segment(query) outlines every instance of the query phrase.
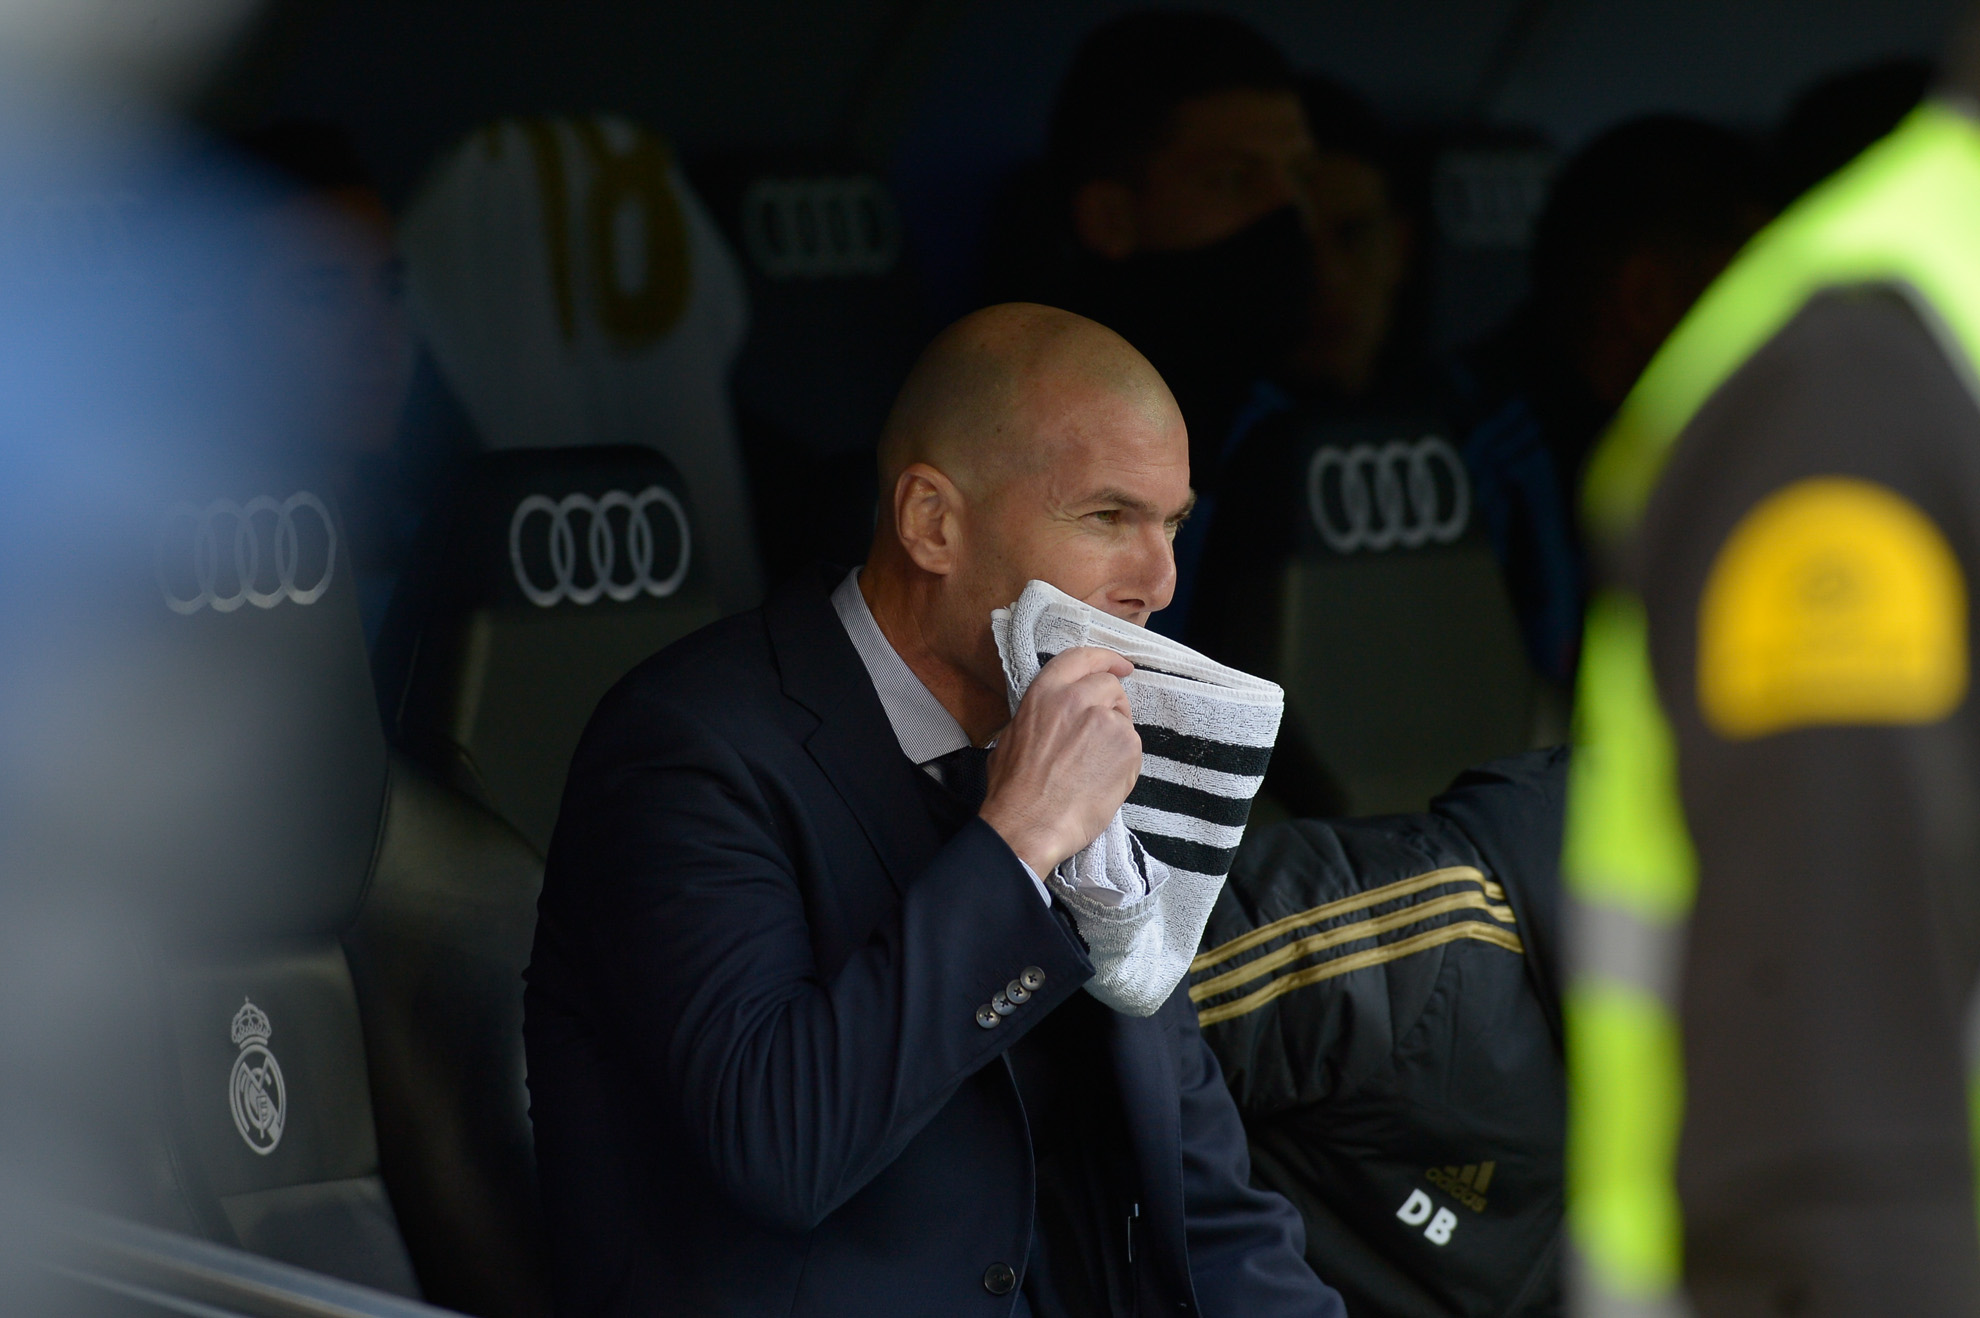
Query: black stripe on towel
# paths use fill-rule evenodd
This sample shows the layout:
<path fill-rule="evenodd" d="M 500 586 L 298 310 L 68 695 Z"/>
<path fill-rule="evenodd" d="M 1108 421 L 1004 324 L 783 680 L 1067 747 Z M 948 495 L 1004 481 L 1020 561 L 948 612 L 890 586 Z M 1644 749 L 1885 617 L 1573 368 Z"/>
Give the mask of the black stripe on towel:
<path fill-rule="evenodd" d="M 1251 803 L 1249 798 L 1232 798 L 1142 775 L 1127 800 L 1131 804 L 1176 813 L 1220 825 L 1241 827 L 1247 822 Z"/>
<path fill-rule="evenodd" d="M 1204 679 L 1187 674 L 1173 672 L 1148 665 L 1131 661 L 1136 672 L 1150 673 L 1175 678 L 1181 680 L 1202 683 Z M 1037 661 L 1041 668 L 1057 656 L 1042 651 L 1037 653 Z"/>
<path fill-rule="evenodd" d="M 1216 876 L 1228 875 L 1236 848 L 1219 848 L 1181 838 L 1136 830 L 1134 834 L 1149 854 L 1170 867 Z"/>
<path fill-rule="evenodd" d="M 1136 724 L 1144 755 L 1155 756 L 1216 771 L 1242 776 L 1261 777 L 1267 768 L 1273 748 L 1246 746 L 1197 737 L 1153 724 Z"/>

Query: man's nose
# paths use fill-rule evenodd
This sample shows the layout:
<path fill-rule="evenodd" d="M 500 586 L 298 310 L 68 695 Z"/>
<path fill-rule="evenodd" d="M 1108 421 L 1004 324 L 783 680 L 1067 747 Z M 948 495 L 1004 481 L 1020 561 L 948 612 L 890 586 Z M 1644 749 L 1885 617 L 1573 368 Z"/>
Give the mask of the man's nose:
<path fill-rule="evenodd" d="M 1136 539 L 1132 552 L 1133 558 L 1122 573 L 1110 594 L 1114 612 L 1144 616 L 1165 608 L 1173 598 L 1177 577 L 1174 553 L 1166 527 L 1154 526 Z"/>

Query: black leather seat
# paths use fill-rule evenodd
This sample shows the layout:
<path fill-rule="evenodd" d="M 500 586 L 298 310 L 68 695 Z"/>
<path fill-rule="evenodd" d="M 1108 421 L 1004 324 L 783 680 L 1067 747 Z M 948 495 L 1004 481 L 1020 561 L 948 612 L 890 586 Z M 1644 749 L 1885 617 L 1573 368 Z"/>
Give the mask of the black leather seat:
<path fill-rule="evenodd" d="M 378 648 L 379 689 L 392 740 L 443 780 L 489 805 L 541 850 L 548 846 L 571 753 L 600 696 L 635 663 L 721 614 L 693 497 L 666 458 L 650 448 L 617 447 L 493 451 L 475 459 L 414 560 Z"/>
<path fill-rule="evenodd" d="M 1193 623 L 1202 644 L 1228 661 L 1279 681 L 1287 690 L 1286 718 L 1266 788 L 1292 813 L 1305 816 L 1420 811 L 1461 769 L 1504 754 L 1562 738 L 1565 729 L 1550 721 L 1548 697 L 1527 664 L 1496 560 L 1472 514 L 1469 479 L 1456 447 L 1434 416 L 1398 414 L 1336 419 L 1296 412 L 1263 423 L 1235 456 L 1222 485 Z"/>
<path fill-rule="evenodd" d="M 497 818 L 389 754 L 377 714 L 345 545 L 332 508 L 306 480 L 232 476 L 176 477 L 181 498 L 144 510 L 128 538 L 99 526 L 134 562 L 96 574 L 71 626 L 45 632 L 46 698 L 9 725 L 38 751 L 36 773 L 6 783 L 16 826 L 0 854 L 6 947 L 0 947 L 0 1048 L 42 1088 L 0 1092 L 0 1143 L 19 1178 L 18 1136 L 54 1150 L 25 1174 L 43 1191 L 368 1286 L 490 1315 L 548 1313 L 522 1072 L 521 994 L 541 867 L 534 850 Z"/>
<path fill-rule="evenodd" d="M 426 1299 L 485 1318 L 537 1318 L 550 1312 L 547 1254 L 536 1184 L 522 1050 L 522 972 L 528 963 L 543 868 L 535 851 L 513 828 L 394 752 L 377 854 L 364 902 L 343 940 L 362 1013 L 382 1170 Z"/>
<path fill-rule="evenodd" d="M 893 197 L 879 173 L 843 154 L 786 151 L 733 154 L 698 160 L 692 171 L 698 189 L 742 260 L 748 283 L 752 320 L 732 377 L 738 422 L 767 569 L 775 580 L 818 558 L 855 563 L 864 557 L 873 531 L 876 441 L 899 387 L 926 337 L 920 290 Z"/>

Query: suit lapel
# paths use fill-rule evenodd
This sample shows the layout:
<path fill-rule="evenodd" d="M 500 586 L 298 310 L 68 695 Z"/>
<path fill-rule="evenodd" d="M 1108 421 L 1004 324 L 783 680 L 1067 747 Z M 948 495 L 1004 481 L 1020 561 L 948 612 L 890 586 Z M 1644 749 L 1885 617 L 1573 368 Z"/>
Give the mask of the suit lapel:
<path fill-rule="evenodd" d="M 903 891 L 968 815 L 968 808 L 942 791 L 903 754 L 869 676 L 831 604 L 830 593 L 844 573 L 823 569 L 806 573 L 776 592 L 764 605 L 765 622 L 778 663 L 784 694 L 818 721 L 804 742 L 808 753 L 844 801 L 881 860 L 896 891 Z M 1190 1295 L 1184 1223 L 1177 1035 L 1167 1012 L 1141 1020 L 1106 1011 L 1106 1045 L 1115 1067 L 1130 1146 L 1142 1172 L 1142 1221 L 1152 1234 L 1153 1256 L 1165 1260 L 1170 1288 Z"/>
<path fill-rule="evenodd" d="M 824 568 L 804 573 L 772 595 L 763 608 L 785 695 L 819 720 L 805 742 L 806 750 L 847 805 L 880 858 L 893 886 L 901 892 L 947 840 L 932 810 L 911 808 L 907 803 L 925 801 L 932 782 L 902 752 L 865 667 L 832 606 L 829 593 L 840 578 Z"/>

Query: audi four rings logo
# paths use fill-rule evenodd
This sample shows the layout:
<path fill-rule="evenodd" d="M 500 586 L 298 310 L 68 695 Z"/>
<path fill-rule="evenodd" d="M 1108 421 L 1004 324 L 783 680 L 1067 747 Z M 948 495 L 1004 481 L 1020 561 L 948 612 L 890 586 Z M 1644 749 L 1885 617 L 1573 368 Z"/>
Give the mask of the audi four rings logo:
<path fill-rule="evenodd" d="M 176 613 L 189 616 L 209 607 L 218 613 L 230 613 L 247 604 L 267 610 L 287 600 L 303 606 L 313 604 L 325 594 L 334 578 L 338 532 L 325 504 L 316 494 L 303 490 L 281 501 L 265 494 L 242 503 L 220 498 L 202 506 L 186 503 L 173 506 L 166 514 L 157 567 L 165 602 Z"/>
<path fill-rule="evenodd" d="M 1362 444 L 1346 448 L 1323 447 L 1314 453 L 1307 475 L 1308 502 L 1316 528 L 1329 548 L 1344 554 L 1364 549 L 1374 552 L 1455 542 L 1468 528 L 1471 497 L 1467 475 L 1458 454 L 1441 437 L 1427 436 L 1415 442 L 1399 440 L 1380 445 Z"/>
<path fill-rule="evenodd" d="M 886 191 L 872 175 L 758 180 L 750 185 L 742 202 L 742 216 L 745 244 L 761 272 L 773 279 L 883 275 L 892 269 L 899 258 L 901 235 L 899 218 Z"/>
<path fill-rule="evenodd" d="M 661 599 L 676 592 L 686 577 L 690 559 L 690 531 L 684 508 L 673 492 L 654 484 L 635 495 L 616 489 L 597 498 L 577 493 L 555 500 L 543 495 L 529 495 L 516 506 L 509 527 L 510 558 L 518 588 L 531 603 L 546 609 L 566 600 L 587 606 L 604 597 L 623 604 L 643 594 Z M 586 551 L 580 559 L 580 539 Z"/>

